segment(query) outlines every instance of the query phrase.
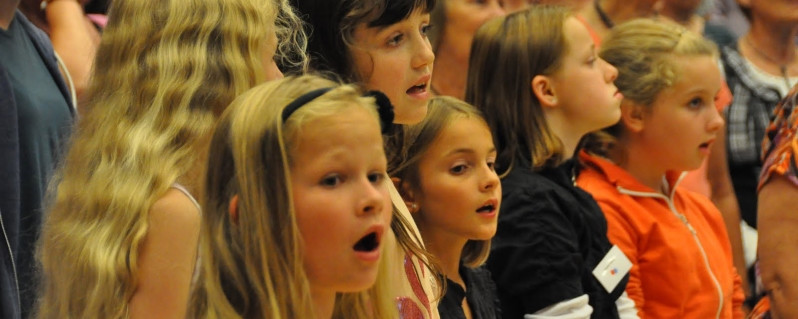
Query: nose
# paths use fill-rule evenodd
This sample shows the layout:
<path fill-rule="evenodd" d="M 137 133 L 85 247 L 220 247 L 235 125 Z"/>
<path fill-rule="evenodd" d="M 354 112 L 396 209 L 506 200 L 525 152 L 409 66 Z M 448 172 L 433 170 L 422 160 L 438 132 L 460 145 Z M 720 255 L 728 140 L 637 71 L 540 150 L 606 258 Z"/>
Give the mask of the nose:
<path fill-rule="evenodd" d="M 724 126 L 724 120 L 715 106 L 711 105 L 709 113 L 709 119 L 707 123 L 707 131 L 714 132 L 720 129 Z"/>
<path fill-rule="evenodd" d="M 488 191 L 492 190 L 496 188 L 500 185 L 500 180 L 498 176 L 495 171 L 491 168 L 486 166 L 484 170 L 483 176 L 480 185 L 480 190 L 484 191 Z"/>
<path fill-rule="evenodd" d="M 614 82 L 618 75 L 618 71 L 616 67 L 611 64 L 603 59 L 599 58 L 605 66 L 605 78 L 606 78 L 608 82 Z"/>
<path fill-rule="evenodd" d="M 387 186 L 385 181 L 388 177 L 384 177 L 379 183 L 374 183 L 366 178 L 362 184 L 359 201 L 360 203 L 357 209 L 358 215 L 368 215 L 381 214 L 385 209 L 386 203 L 389 203 L 387 191 Z"/>
<path fill-rule="evenodd" d="M 429 66 L 434 62 L 435 56 L 432 50 L 429 40 L 424 33 L 418 33 L 423 36 L 418 37 L 417 45 L 412 46 L 413 53 L 413 57 L 411 61 L 411 65 L 414 69 L 418 69 L 423 68 Z"/>

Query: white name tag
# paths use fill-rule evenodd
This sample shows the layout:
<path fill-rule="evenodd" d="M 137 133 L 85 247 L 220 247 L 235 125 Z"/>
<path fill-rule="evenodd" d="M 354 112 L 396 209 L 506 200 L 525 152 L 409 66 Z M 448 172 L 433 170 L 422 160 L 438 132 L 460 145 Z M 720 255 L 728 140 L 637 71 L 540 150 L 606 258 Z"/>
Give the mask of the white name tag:
<path fill-rule="evenodd" d="M 632 266 L 631 262 L 618 247 L 614 245 L 596 267 L 593 271 L 593 274 L 608 292 L 612 292 L 624 276 L 628 273 Z"/>

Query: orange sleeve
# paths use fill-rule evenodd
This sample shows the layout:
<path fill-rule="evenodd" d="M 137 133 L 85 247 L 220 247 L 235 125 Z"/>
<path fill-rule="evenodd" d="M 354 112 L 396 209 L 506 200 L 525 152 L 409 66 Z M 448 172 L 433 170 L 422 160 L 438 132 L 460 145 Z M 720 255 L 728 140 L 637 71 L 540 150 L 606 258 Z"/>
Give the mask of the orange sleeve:
<path fill-rule="evenodd" d="M 734 277 L 732 301 L 732 318 L 737 319 L 742 319 L 746 317 L 742 309 L 743 304 L 745 297 L 742 287 L 741 279 L 734 267 L 732 267 L 732 273 Z"/>
<path fill-rule="evenodd" d="M 642 286 L 638 261 L 637 237 L 633 228 L 621 212 L 611 205 L 603 202 L 598 202 L 599 205 L 606 218 L 608 228 L 607 235 L 611 243 L 618 246 L 632 263 L 632 267 L 629 274 L 629 280 L 626 289 L 629 298 L 633 300 L 638 310 L 638 314 L 641 319 L 646 318 L 643 308 L 645 303 L 645 299 Z"/>
<path fill-rule="evenodd" d="M 730 105 L 733 99 L 732 93 L 725 80 L 721 80 L 721 87 L 716 96 L 714 101 L 716 109 L 722 113 L 728 105 Z"/>

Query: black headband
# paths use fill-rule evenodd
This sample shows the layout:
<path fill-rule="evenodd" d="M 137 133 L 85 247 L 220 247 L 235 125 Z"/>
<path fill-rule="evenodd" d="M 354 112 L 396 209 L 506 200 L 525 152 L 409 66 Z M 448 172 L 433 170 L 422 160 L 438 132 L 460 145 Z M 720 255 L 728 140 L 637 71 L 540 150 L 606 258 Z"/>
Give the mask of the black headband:
<path fill-rule="evenodd" d="M 393 126 L 394 112 L 393 107 L 388 97 L 383 93 L 377 90 L 373 90 L 365 93 L 363 96 L 370 97 L 374 97 L 378 108 L 377 109 L 381 123 L 382 133 L 389 133 Z M 333 89 L 335 87 L 329 87 L 314 90 L 304 94 L 291 102 L 283 110 L 282 117 L 284 123 L 297 109 Z"/>

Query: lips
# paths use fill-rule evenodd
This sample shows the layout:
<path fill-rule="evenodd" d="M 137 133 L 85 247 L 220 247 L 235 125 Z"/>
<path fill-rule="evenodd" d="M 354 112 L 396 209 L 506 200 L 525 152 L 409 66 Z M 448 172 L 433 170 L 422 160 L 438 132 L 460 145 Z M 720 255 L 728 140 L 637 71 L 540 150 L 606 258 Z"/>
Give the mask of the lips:
<path fill-rule="evenodd" d="M 487 201 L 483 204 L 484 205 L 480 207 L 475 211 L 479 214 L 484 214 L 491 213 L 496 211 L 498 205 L 498 201 L 496 199 L 492 199 Z"/>
<path fill-rule="evenodd" d="M 412 95 L 416 95 L 426 93 L 429 82 L 431 75 L 425 75 L 415 82 L 416 84 L 406 90 L 406 93 Z"/>
<path fill-rule="evenodd" d="M 712 139 L 708 141 L 700 144 L 699 147 L 702 148 L 709 148 L 712 144 L 714 141 L 714 139 Z"/>

